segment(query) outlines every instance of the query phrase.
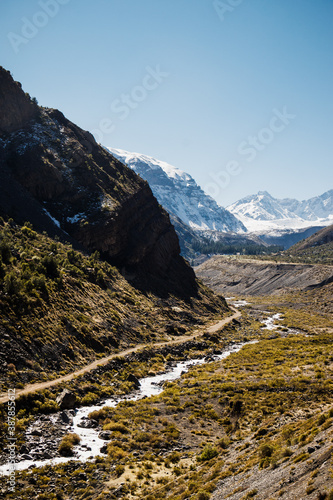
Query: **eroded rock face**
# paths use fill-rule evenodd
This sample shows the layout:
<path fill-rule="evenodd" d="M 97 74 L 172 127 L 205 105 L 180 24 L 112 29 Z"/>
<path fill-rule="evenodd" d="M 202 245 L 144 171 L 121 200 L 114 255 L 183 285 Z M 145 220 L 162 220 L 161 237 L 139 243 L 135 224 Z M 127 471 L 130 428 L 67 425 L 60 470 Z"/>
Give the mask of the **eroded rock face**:
<path fill-rule="evenodd" d="M 38 113 L 38 106 L 30 98 L 30 96 L 24 93 L 19 82 L 14 82 L 9 72 L 0 66 L 0 135 L 12 132 L 22 127 Z"/>
<path fill-rule="evenodd" d="M 39 107 L 35 113 L 35 106 L 12 79 L 9 73 L 2 70 L 0 74 L 0 94 L 5 101 L 8 97 L 10 105 L 5 106 L 5 112 L 0 125 L 7 133 L 0 138 L 0 174 L 6 182 L 0 185 L 0 211 L 15 218 L 17 222 L 31 221 L 37 230 L 45 230 L 50 234 L 62 235 L 64 240 L 71 238 L 83 248 L 91 252 L 98 250 L 102 256 L 120 269 L 126 278 L 139 287 L 159 291 L 165 295 L 171 293 L 188 297 L 195 295 L 197 290 L 194 273 L 181 257 L 178 238 L 167 214 L 154 197 L 148 184 L 99 145 L 95 141 L 91 134 L 81 129 L 64 117 L 61 111 Z"/>

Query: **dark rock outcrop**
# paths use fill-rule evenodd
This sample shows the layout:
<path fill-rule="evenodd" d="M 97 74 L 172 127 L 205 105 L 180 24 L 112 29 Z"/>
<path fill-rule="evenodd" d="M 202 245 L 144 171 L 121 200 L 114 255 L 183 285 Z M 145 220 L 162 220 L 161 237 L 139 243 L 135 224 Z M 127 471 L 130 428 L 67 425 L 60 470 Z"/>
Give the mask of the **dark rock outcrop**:
<path fill-rule="evenodd" d="M 58 235 L 62 240 L 69 241 L 75 246 L 90 252 L 99 251 L 103 258 L 119 268 L 125 277 L 140 289 L 153 291 L 163 296 L 172 294 L 188 298 L 197 294 L 197 287 L 193 271 L 181 257 L 178 238 L 167 214 L 154 197 L 148 184 L 99 145 L 95 141 L 91 134 L 84 131 L 71 122 L 58 110 L 38 107 L 21 89 L 20 84 L 14 81 L 7 71 L 0 67 L 0 104 L 3 108 L 0 121 L 0 174 L 3 181 L 0 186 L 0 213 L 12 217 L 19 223 L 29 219 L 37 230 L 46 230 L 51 236 Z"/>
<path fill-rule="evenodd" d="M 38 108 L 37 103 L 30 99 L 29 95 L 24 93 L 19 82 L 14 82 L 9 72 L 0 67 L 0 136 L 5 133 L 12 132 L 22 127 L 38 113 Z"/>
<path fill-rule="evenodd" d="M 60 395 L 56 398 L 56 401 L 59 406 L 61 410 L 74 408 L 76 403 L 76 395 L 67 389 L 64 389 Z"/>
<path fill-rule="evenodd" d="M 127 378 L 128 381 L 133 383 L 136 389 L 139 389 L 141 384 L 140 383 L 139 379 L 133 374 L 129 374 Z"/>

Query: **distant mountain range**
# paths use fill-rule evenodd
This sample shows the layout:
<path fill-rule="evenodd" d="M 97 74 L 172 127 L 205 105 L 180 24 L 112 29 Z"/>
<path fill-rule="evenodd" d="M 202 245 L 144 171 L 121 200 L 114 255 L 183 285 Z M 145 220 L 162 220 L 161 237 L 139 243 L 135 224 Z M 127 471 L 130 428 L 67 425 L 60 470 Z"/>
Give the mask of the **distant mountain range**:
<path fill-rule="evenodd" d="M 167 163 L 139 153 L 134 153 L 109 147 L 105 148 L 118 159 L 127 165 L 149 183 L 154 195 L 162 206 L 168 211 L 179 238 L 183 255 L 189 257 L 192 249 L 202 242 L 213 241 L 236 244 L 237 240 L 242 245 L 263 243 L 267 245 L 281 245 L 286 248 L 309 236 L 319 229 L 333 223 L 333 213 L 332 190 L 308 200 L 284 199 L 280 200 L 273 197 L 266 191 L 261 191 L 254 195 L 247 196 L 224 209 L 212 198 L 206 194 L 189 174 Z"/>
<path fill-rule="evenodd" d="M 162 206 L 173 216 L 177 217 L 194 231 L 216 231 L 233 233 L 246 232 L 246 228 L 240 220 L 227 210 L 222 207 L 211 197 L 207 195 L 190 175 L 167 163 L 142 154 L 132 153 L 122 150 L 109 147 L 105 148 L 121 161 L 127 165 L 149 183 L 154 195 Z"/>
<path fill-rule="evenodd" d="M 313 226 L 325 226 L 333 223 L 333 190 L 330 190 L 321 195 L 311 198 L 307 200 L 299 201 L 295 199 L 279 199 L 272 197 L 267 191 L 260 191 L 254 195 L 247 196 L 227 207 L 227 209 L 243 222 L 249 231 L 262 234 L 276 230 L 296 229 L 307 228 Z"/>

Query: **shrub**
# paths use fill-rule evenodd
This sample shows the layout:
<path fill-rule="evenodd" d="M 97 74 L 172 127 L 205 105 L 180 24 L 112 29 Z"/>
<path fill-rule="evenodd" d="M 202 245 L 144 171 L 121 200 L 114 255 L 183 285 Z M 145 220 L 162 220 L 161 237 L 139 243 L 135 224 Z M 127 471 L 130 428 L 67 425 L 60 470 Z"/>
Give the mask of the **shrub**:
<path fill-rule="evenodd" d="M 62 440 L 60 444 L 58 449 L 59 453 L 63 456 L 73 456 L 73 447 L 79 443 L 81 439 L 76 433 L 70 433 L 66 435 L 65 435 Z"/>
<path fill-rule="evenodd" d="M 218 446 L 222 448 L 223 449 L 227 449 L 229 447 L 230 443 L 231 443 L 230 438 L 226 437 L 221 438 L 218 442 Z"/>
<path fill-rule="evenodd" d="M 124 465 L 118 464 L 115 469 L 115 474 L 116 472 L 117 477 L 119 477 L 124 473 L 125 469 Z"/>
<path fill-rule="evenodd" d="M 41 262 L 45 269 L 45 272 L 47 276 L 51 278 L 55 278 L 59 276 L 58 265 L 55 259 L 52 255 L 48 255 L 43 258 Z"/>
<path fill-rule="evenodd" d="M 206 461 L 210 460 L 218 455 L 218 450 L 210 445 L 206 445 L 202 452 L 197 458 L 198 461 Z"/>
<path fill-rule="evenodd" d="M 127 456 L 127 452 L 121 448 L 111 443 L 107 446 L 108 454 L 113 460 L 120 460 L 126 457 Z"/>
<path fill-rule="evenodd" d="M 268 443 L 263 443 L 265 444 L 262 444 L 259 450 L 259 454 L 261 458 L 267 458 L 272 456 L 274 451 L 274 446 Z"/>
<path fill-rule="evenodd" d="M 293 455 L 293 451 L 289 448 L 288 447 L 284 449 L 282 453 L 282 457 L 289 457 Z"/>
<path fill-rule="evenodd" d="M 254 490 L 249 491 L 244 498 L 244 500 L 247 500 L 252 498 L 257 495 L 258 491 L 257 489 L 252 489 Z"/>
<path fill-rule="evenodd" d="M 114 423 L 112 422 L 107 424 L 102 428 L 105 430 L 115 431 L 119 432 L 123 434 L 126 434 L 130 432 L 129 430 L 124 424 L 120 423 Z"/>
<path fill-rule="evenodd" d="M 2 240 L 0 243 L 0 254 L 2 258 L 3 263 L 7 264 L 10 262 L 11 254 L 11 250 L 9 245 L 7 241 Z"/>
<path fill-rule="evenodd" d="M 197 495 L 196 499 L 199 500 L 209 500 L 210 496 L 211 495 L 207 492 L 203 490 L 200 490 Z"/>
<path fill-rule="evenodd" d="M 21 281 L 14 272 L 11 272 L 5 276 L 4 283 L 4 291 L 10 295 L 15 295 L 19 293 L 22 287 L 22 285 Z"/>

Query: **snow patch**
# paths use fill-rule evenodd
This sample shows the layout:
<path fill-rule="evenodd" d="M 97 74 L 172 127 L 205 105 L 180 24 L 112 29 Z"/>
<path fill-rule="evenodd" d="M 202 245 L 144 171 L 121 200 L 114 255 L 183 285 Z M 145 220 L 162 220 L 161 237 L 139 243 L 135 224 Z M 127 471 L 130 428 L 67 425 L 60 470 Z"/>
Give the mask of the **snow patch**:
<path fill-rule="evenodd" d="M 43 209 L 44 213 L 49 217 L 58 228 L 61 228 L 60 222 L 56 219 L 44 208 Z"/>

